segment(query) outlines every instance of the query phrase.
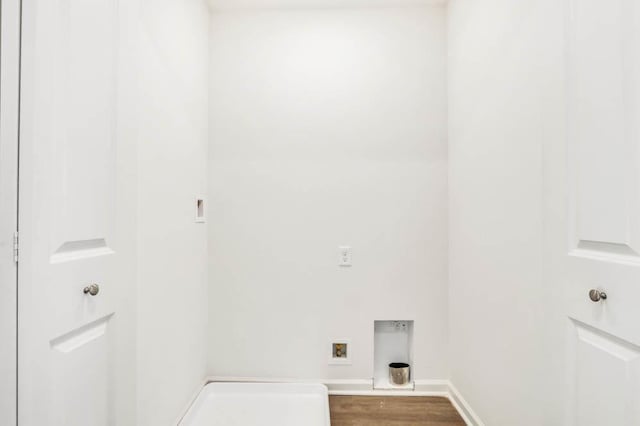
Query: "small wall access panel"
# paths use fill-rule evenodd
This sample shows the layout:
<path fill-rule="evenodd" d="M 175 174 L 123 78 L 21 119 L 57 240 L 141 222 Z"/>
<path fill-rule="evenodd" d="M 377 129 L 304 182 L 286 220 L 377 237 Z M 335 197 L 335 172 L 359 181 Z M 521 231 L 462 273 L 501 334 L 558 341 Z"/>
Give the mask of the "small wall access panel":
<path fill-rule="evenodd" d="M 351 365 L 351 347 L 350 340 L 346 339 L 339 339 L 333 340 L 330 344 L 330 350 L 329 365 Z"/>
<path fill-rule="evenodd" d="M 412 376 L 413 363 L 412 356 L 413 329 L 414 323 L 412 320 L 384 320 L 384 321 L 374 321 L 374 389 L 389 389 L 410 390 L 414 390 L 414 382 Z M 389 379 L 389 363 L 405 363 L 410 365 L 410 375 L 408 384 L 400 386 L 392 384 Z"/>

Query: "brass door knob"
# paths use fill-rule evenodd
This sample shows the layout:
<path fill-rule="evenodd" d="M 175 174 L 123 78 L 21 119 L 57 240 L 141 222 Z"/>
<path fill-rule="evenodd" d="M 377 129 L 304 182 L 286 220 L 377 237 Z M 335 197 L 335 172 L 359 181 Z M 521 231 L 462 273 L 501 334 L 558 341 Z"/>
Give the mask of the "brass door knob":
<path fill-rule="evenodd" d="M 602 300 L 606 300 L 607 299 L 607 295 L 605 292 L 594 289 L 593 289 L 589 291 L 589 298 L 594 302 L 598 302 Z"/>
<path fill-rule="evenodd" d="M 85 294 L 89 294 L 92 296 L 96 296 L 99 292 L 99 285 L 94 283 L 88 286 L 87 286 L 83 289 L 83 293 Z"/>

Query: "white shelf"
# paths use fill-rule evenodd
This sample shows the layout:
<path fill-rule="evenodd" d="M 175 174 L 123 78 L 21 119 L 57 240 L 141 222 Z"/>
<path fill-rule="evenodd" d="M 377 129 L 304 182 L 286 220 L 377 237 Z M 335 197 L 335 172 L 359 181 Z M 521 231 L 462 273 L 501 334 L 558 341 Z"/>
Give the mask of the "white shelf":
<path fill-rule="evenodd" d="M 408 390 L 412 391 L 415 389 L 415 385 L 414 381 L 410 381 L 407 385 L 395 385 L 390 383 L 388 377 L 379 377 L 374 379 L 374 390 L 397 390 L 404 391 Z"/>

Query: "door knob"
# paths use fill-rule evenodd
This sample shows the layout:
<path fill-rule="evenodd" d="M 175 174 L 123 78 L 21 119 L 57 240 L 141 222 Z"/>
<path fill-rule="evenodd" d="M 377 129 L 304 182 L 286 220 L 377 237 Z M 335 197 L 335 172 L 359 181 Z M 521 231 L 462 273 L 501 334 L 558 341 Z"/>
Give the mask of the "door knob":
<path fill-rule="evenodd" d="M 99 285 L 94 283 L 94 284 L 87 286 L 83 289 L 83 293 L 85 294 L 89 294 L 92 296 L 94 296 L 98 294 L 99 292 Z"/>
<path fill-rule="evenodd" d="M 594 289 L 593 289 L 589 291 L 589 296 L 592 302 L 598 302 L 601 300 L 605 300 L 607 299 L 607 295 L 605 292 Z"/>

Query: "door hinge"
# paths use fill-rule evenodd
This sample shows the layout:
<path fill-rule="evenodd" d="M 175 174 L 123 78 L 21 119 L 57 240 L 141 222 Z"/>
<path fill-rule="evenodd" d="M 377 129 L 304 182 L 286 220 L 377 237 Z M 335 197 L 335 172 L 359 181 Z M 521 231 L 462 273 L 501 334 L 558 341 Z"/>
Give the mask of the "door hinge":
<path fill-rule="evenodd" d="M 13 252 L 14 262 L 18 263 L 19 257 L 19 236 L 18 231 L 15 231 L 13 237 Z"/>

